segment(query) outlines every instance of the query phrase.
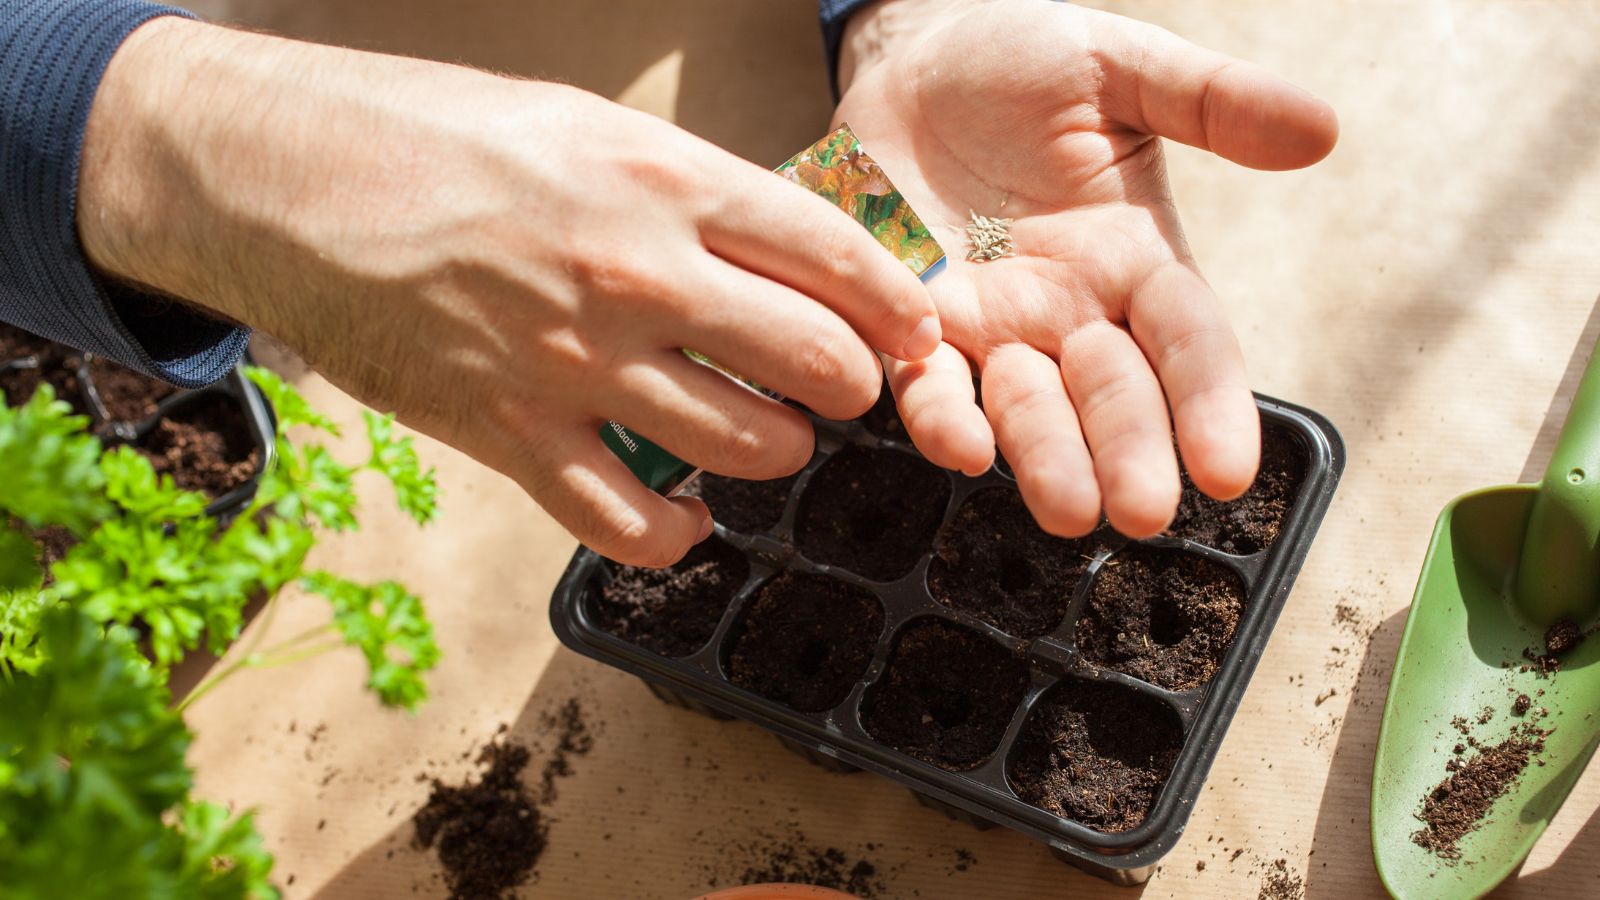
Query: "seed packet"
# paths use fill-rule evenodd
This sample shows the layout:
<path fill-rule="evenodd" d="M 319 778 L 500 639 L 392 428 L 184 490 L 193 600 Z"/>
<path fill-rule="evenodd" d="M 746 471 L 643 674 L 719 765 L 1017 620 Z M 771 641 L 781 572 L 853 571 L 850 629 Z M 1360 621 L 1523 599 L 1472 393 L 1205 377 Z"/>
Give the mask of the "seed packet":
<path fill-rule="evenodd" d="M 876 162 L 865 152 L 847 123 L 781 165 L 775 173 L 830 200 L 871 232 L 881 245 L 926 282 L 944 268 L 945 252 Z M 679 459 L 640 434 L 613 420 L 599 429 L 603 441 L 647 487 L 666 496 L 675 496 L 702 471 Z M 781 399 L 777 393 L 721 366 L 689 347 L 682 352 L 768 398 Z"/>

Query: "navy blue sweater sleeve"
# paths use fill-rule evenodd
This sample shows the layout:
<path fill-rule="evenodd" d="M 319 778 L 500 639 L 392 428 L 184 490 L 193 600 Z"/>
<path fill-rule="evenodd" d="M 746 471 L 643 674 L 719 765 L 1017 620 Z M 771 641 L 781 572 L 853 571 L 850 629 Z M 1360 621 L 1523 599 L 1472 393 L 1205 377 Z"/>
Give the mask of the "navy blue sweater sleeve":
<path fill-rule="evenodd" d="M 844 30 L 851 15 L 873 0 L 819 0 L 819 13 L 823 36 L 829 79 L 836 101 L 839 97 L 839 87 L 837 79 L 837 63 Z"/>
<path fill-rule="evenodd" d="M 139 0 L 0 0 L 0 319 L 53 340 L 106 356 L 141 371 L 188 388 L 220 379 L 243 353 L 249 333 L 206 317 L 170 300 L 146 295 L 98 276 L 86 260 L 76 229 L 77 180 L 85 126 L 96 90 L 112 54 L 135 28 L 156 16 L 190 14 Z"/>

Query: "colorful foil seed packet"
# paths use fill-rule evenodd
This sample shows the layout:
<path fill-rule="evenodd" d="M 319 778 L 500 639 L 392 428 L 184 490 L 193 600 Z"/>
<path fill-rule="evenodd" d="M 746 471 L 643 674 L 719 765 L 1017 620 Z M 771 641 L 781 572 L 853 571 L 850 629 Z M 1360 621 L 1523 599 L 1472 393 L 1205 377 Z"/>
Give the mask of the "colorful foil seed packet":
<path fill-rule="evenodd" d="M 822 196 L 852 216 L 873 234 L 877 240 L 925 282 L 944 268 L 945 252 L 876 162 L 867 155 L 847 123 L 781 165 L 775 173 Z M 604 443 L 648 488 L 667 496 L 676 495 L 701 472 L 620 423 L 611 420 L 599 430 Z M 723 367 L 690 348 L 683 349 L 690 358 L 711 367 L 766 397 L 781 399 L 778 394 Z"/>

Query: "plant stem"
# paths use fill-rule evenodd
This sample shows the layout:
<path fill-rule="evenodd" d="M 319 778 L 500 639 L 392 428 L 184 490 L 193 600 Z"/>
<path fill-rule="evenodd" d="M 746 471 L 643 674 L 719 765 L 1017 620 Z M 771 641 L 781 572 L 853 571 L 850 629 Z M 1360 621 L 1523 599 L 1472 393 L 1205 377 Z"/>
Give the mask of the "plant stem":
<path fill-rule="evenodd" d="M 293 648 L 309 639 L 333 631 L 333 623 L 326 623 L 300 633 L 265 650 L 246 653 L 242 658 L 207 678 L 179 703 L 176 709 L 180 714 L 193 703 L 229 677 L 246 668 L 266 668 L 301 660 L 341 646 L 341 642 L 335 641 L 294 652 Z"/>

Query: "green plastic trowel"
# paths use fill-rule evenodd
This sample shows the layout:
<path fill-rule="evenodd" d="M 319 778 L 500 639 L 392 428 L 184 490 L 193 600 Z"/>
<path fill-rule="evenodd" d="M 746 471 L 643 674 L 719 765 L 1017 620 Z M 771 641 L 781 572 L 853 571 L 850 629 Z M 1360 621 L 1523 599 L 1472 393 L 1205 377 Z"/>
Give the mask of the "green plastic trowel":
<path fill-rule="evenodd" d="M 1565 618 L 1587 628 L 1600 605 L 1600 366 L 1592 354 L 1541 484 L 1485 488 L 1457 497 L 1442 510 L 1417 586 L 1390 685 L 1375 760 L 1371 811 L 1374 858 L 1385 887 L 1397 898 L 1475 898 L 1487 893 L 1516 869 L 1563 802 L 1600 741 L 1600 638 L 1585 641 L 1560 657 L 1560 671 L 1544 679 L 1523 653 L 1544 653 L 1547 627 Z M 1541 728 L 1554 730 L 1544 739 L 1544 749 L 1490 809 L 1477 828 L 1458 840 L 1459 859 L 1448 860 L 1414 842 L 1425 797 L 1448 776 L 1447 762 L 1472 759 L 1471 749 L 1458 756 L 1453 749 L 1462 738 L 1451 719 L 1465 717 L 1477 741 L 1491 746 L 1525 723 L 1511 708 L 1518 693 L 1530 696 Z M 1486 707 L 1493 713 L 1484 724 L 1476 722 Z"/>

